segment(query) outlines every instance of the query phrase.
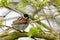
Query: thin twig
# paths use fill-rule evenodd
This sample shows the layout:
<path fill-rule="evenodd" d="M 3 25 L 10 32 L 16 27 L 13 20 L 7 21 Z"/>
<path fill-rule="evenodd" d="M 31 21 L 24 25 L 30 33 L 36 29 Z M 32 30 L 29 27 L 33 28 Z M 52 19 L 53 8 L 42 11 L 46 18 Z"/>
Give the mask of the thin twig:
<path fill-rule="evenodd" d="M 22 32 L 16 28 L 4 25 L 1 25 L 9 28 L 12 28 L 19 32 Z"/>
<path fill-rule="evenodd" d="M 45 10 L 42 10 L 45 15 L 47 21 L 51 29 L 52 32 L 52 28 L 50 23 L 45 12 L 43 11 Z"/>

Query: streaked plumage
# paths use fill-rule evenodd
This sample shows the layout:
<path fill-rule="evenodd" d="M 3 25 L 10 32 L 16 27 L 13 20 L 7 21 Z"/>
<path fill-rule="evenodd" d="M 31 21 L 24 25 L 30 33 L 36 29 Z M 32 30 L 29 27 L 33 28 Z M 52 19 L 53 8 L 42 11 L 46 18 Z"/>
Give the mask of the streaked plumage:
<path fill-rule="evenodd" d="M 17 20 L 13 21 L 13 25 L 12 26 L 20 30 L 24 30 L 26 27 L 27 29 L 27 27 L 29 23 L 29 16 L 26 14 L 24 14 L 24 16 L 19 17 Z"/>

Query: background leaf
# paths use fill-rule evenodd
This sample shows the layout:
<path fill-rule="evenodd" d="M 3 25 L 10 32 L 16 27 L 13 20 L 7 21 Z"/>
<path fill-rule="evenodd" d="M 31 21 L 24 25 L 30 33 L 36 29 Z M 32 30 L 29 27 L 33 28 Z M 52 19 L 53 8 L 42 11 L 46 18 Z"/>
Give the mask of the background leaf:
<path fill-rule="evenodd" d="M 42 34 L 42 32 L 40 32 L 42 28 L 42 25 L 37 25 L 37 27 L 34 27 L 30 28 L 29 32 L 28 33 L 29 38 L 30 37 L 36 34 Z"/>
<path fill-rule="evenodd" d="M 40 7 L 41 7 L 45 5 L 48 1 L 49 0 L 43 0 L 41 3 L 40 1 L 36 4 Z"/>
<path fill-rule="evenodd" d="M 20 3 L 17 5 L 21 8 L 22 8 L 26 7 L 26 3 Z"/>
<path fill-rule="evenodd" d="M 1 21 L 0 19 L 0 29 L 2 27 L 3 23 L 2 19 Z"/>
<path fill-rule="evenodd" d="M 11 3 L 6 0 L 0 0 L 0 7 L 4 7 L 5 5 L 9 5 Z"/>
<path fill-rule="evenodd" d="M 60 4 L 60 0 L 57 0 L 57 4 L 59 5 Z"/>

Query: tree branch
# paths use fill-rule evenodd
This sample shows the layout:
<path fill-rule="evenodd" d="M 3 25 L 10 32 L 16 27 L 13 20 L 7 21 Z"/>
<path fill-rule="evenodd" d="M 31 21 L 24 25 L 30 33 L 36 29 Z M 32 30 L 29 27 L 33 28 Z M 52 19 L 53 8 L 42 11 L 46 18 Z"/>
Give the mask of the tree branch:
<path fill-rule="evenodd" d="M 27 33 L 28 35 L 28 33 L 23 32 L 25 33 L 16 32 L 12 32 L 14 33 L 7 34 L 9 35 L 1 38 L 0 39 L 1 40 L 14 40 L 19 38 L 20 37 L 28 37 Z M 43 34 L 35 34 L 37 35 L 33 35 L 32 38 L 36 37 L 37 38 L 42 38 L 50 40 L 55 40 L 55 36 L 53 34 L 49 34 L 43 35 L 45 34 L 41 35 Z"/>

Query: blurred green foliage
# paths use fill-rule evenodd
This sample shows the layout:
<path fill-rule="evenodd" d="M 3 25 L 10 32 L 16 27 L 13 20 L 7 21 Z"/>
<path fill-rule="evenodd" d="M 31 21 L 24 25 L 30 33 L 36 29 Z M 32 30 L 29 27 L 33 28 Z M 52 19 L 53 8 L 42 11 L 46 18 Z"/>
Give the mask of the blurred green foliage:
<path fill-rule="evenodd" d="M 33 9 L 35 7 L 41 7 L 45 5 L 48 1 L 49 0 L 43 0 L 41 3 L 41 1 L 29 0 L 24 0 L 21 4 L 20 2 L 18 6 L 21 8 L 27 7 L 25 6 L 28 4 L 32 4 Z"/>
<path fill-rule="evenodd" d="M 0 19 L 0 29 L 2 27 L 3 23 L 2 19 L 1 21 Z"/>
<path fill-rule="evenodd" d="M 57 4 L 60 5 L 60 0 L 57 0 Z"/>
<path fill-rule="evenodd" d="M 0 0 L 0 7 L 4 7 L 5 5 L 9 5 L 11 3 L 6 0 Z"/>
<path fill-rule="evenodd" d="M 18 7 L 22 8 L 26 7 L 26 3 L 21 2 L 21 3 L 18 4 Z"/>
<path fill-rule="evenodd" d="M 31 37 L 35 35 L 36 34 L 42 34 L 41 29 L 42 29 L 42 25 L 37 25 L 37 27 L 31 27 L 28 33 L 28 36 Z"/>
<path fill-rule="evenodd" d="M 38 1 L 40 2 L 37 2 L 37 6 L 39 7 L 43 7 L 48 1 L 49 0 L 43 0 L 42 2 Z"/>

